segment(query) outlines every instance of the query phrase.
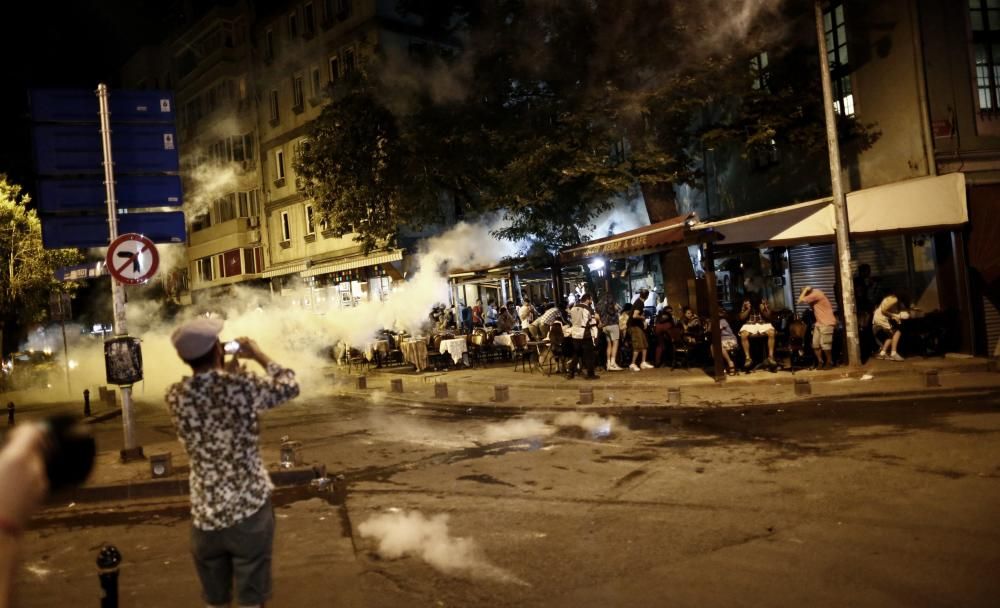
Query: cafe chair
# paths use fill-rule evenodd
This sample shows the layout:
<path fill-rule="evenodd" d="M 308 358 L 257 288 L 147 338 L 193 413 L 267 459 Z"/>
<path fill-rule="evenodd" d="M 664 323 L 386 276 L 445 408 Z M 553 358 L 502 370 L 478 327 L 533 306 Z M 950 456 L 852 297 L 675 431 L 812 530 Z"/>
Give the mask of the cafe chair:
<path fill-rule="evenodd" d="M 691 346 L 686 338 L 683 328 L 678 326 L 674 326 L 669 329 L 667 333 L 671 341 L 673 355 L 671 359 L 671 369 L 677 369 L 683 360 L 685 369 L 690 369 L 690 362 Z"/>
<path fill-rule="evenodd" d="M 517 371 L 520 364 L 522 371 L 529 371 L 531 363 L 531 352 L 528 348 L 528 338 L 527 334 L 521 333 L 516 333 L 511 336 L 513 348 L 512 351 L 512 357 L 514 361 L 514 371 Z"/>
<path fill-rule="evenodd" d="M 365 357 L 363 352 L 355 348 L 349 348 L 347 359 L 348 370 L 349 374 L 353 370 L 360 371 L 365 368 L 366 372 L 370 367 L 370 362 Z"/>

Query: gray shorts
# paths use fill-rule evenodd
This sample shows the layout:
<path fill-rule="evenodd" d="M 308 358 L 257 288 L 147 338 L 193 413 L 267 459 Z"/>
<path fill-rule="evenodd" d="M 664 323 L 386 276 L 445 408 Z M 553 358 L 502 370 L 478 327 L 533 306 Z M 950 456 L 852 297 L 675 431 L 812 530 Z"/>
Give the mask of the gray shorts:
<path fill-rule="evenodd" d="M 603 332 L 607 335 L 608 340 L 616 342 L 620 340 L 620 327 L 616 324 L 611 324 L 603 326 Z"/>
<path fill-rule="evenodd" d="M 247 606 L 263 604 L 271 595 L 271 562 L 275 522 L 272 506 L 269 500 L 262 508 L 249 517 L 228 528 L 210 531 L 201 530 L 192 526 L 191 545 L 197 572 L 202 585 L 203 597 L 206 603 L 212 605 L 227 605 L 231 604 L 234 579 L 238 604 Z"/>
<path fill-rule="evenodd" d="M 824 325 L 816 324 L 813 329 L 812 338 L 812 345 L 814 349 L 820 349 L 826 351 L 832 351 L 833 339 L 835 326 L 831 325 Z"/>

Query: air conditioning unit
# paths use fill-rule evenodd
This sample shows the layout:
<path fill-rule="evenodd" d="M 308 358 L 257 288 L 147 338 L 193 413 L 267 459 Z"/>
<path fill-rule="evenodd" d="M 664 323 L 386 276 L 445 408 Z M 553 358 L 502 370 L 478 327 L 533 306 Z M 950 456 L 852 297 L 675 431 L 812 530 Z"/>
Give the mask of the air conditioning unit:
<path fill-rule="evenodd" d="M 261 234 L 259 229 L 257 229 L 248 231 L 248 238 L 251 243 L 256 243 L 260 242 L 261 238 Z"/>

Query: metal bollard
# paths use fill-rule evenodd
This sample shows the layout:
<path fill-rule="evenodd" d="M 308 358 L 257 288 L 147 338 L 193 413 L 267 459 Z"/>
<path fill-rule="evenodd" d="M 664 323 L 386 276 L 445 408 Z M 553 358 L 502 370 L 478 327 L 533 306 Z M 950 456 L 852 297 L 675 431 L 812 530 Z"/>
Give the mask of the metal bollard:
<path fill-rule="evenodd" d="M 84 401 L 84 416 L 87 417 L 91 416 L 90 393 L 89 389 L 84 389 L 83 393 Z"/>
<path fill-rule="evenodd" d="M 794 385 L 794 395 L 811 395 L 811 384 L 808 378 L 796 378 Z"/>
<path fill-rule="evenodd" d="M 301 465 L 302 464 L 301 449 L 301 442 L 286 440 L 282 442 L 280 450 L 280 466 L 286 469 Z"/>
<path fill-rule="evenodd" d="M 925 371 L 925 387 L 937 387 L 941 386 L 939 377 L 937 369 L 929 369 Z"/>
<path fill-rule="evenodd" d="M 358 376 L 356 379 L 356 388 L 360 390 L 367 388 L 367 380 L 366 376 Z"/>
<path fill-rule="evenodd" d="M 390 379 L 391 393 L 403 393 L 403 379 Z"/>
<path fill-rule="evenodd" d="M 506 385 L 495 385 L 495 393 L 494 402 L 505 402 L 509 401 L 509 387 Z"/>
<path fill-rule="evenodd" d="M 441 382 L 436 382 L 434 386 L 435 388 L 435 398 L 448 398 L 448 388 L 447 383 Z"/>
<path fill-rule="evenodd" d="M 15 426 L 15 406 L 13 402 L 9 402 L 7 405 L 8 421 L 8 426 Z"/>
<path fill-rule="evenodd" d="M 99 571 L 99 578 L 101 589 L 101 608 L 118 608 L 118 582 L 119 566 L 122 560 L 121 553 L 114 545 L 105 545 L 101 550 L 96 560 Z"/>
<path fill-rule="evenodd" d="M 580 399 L 578 403 L 582 405 L 589 404 L 593 404 L 594 400 L 593 389 L 591 388 L 580 388 Z"/>
<path fill-rule="evenodd" d="M 679 388 L 668 388 L 668 403 L 672 405 L 681 405 L 681 392 Z"/>

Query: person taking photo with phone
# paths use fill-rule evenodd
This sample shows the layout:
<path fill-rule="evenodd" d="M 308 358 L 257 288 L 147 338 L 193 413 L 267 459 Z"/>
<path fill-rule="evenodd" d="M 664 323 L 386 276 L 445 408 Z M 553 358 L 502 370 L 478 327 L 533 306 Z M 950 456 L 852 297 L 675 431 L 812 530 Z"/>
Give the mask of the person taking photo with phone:
<path fill-rule="evenodd" d="M 253 340 L 243 337 L 236 339 L 237 351 L 229 362 L 225 362 L 226 349 L 218 338 L 223 326 L 219 319 L 200 318 L 186 323 L 175 330 L 171 339 L 179 357 L 191 367 L 193 374 L 172 385 L 166 393 L 166 400 L 179 438 L 189 456 L 192 527 L 192 553 L 206 603 L 210 606 L 230 606 L 235 582 L 237 604 L 244 607 L 262 606 L 271 595 L 271 561 L 274 530 L 274 517 L 270 500 L 273 485 L 259 453 L 259 413 L 277 406 L 299 395 L 299 385 L 292 370 L 282 367 L 264 354 Z M 267 377 L 248 372 L 236 358 L 252 359 L 266 369 Z"/>

